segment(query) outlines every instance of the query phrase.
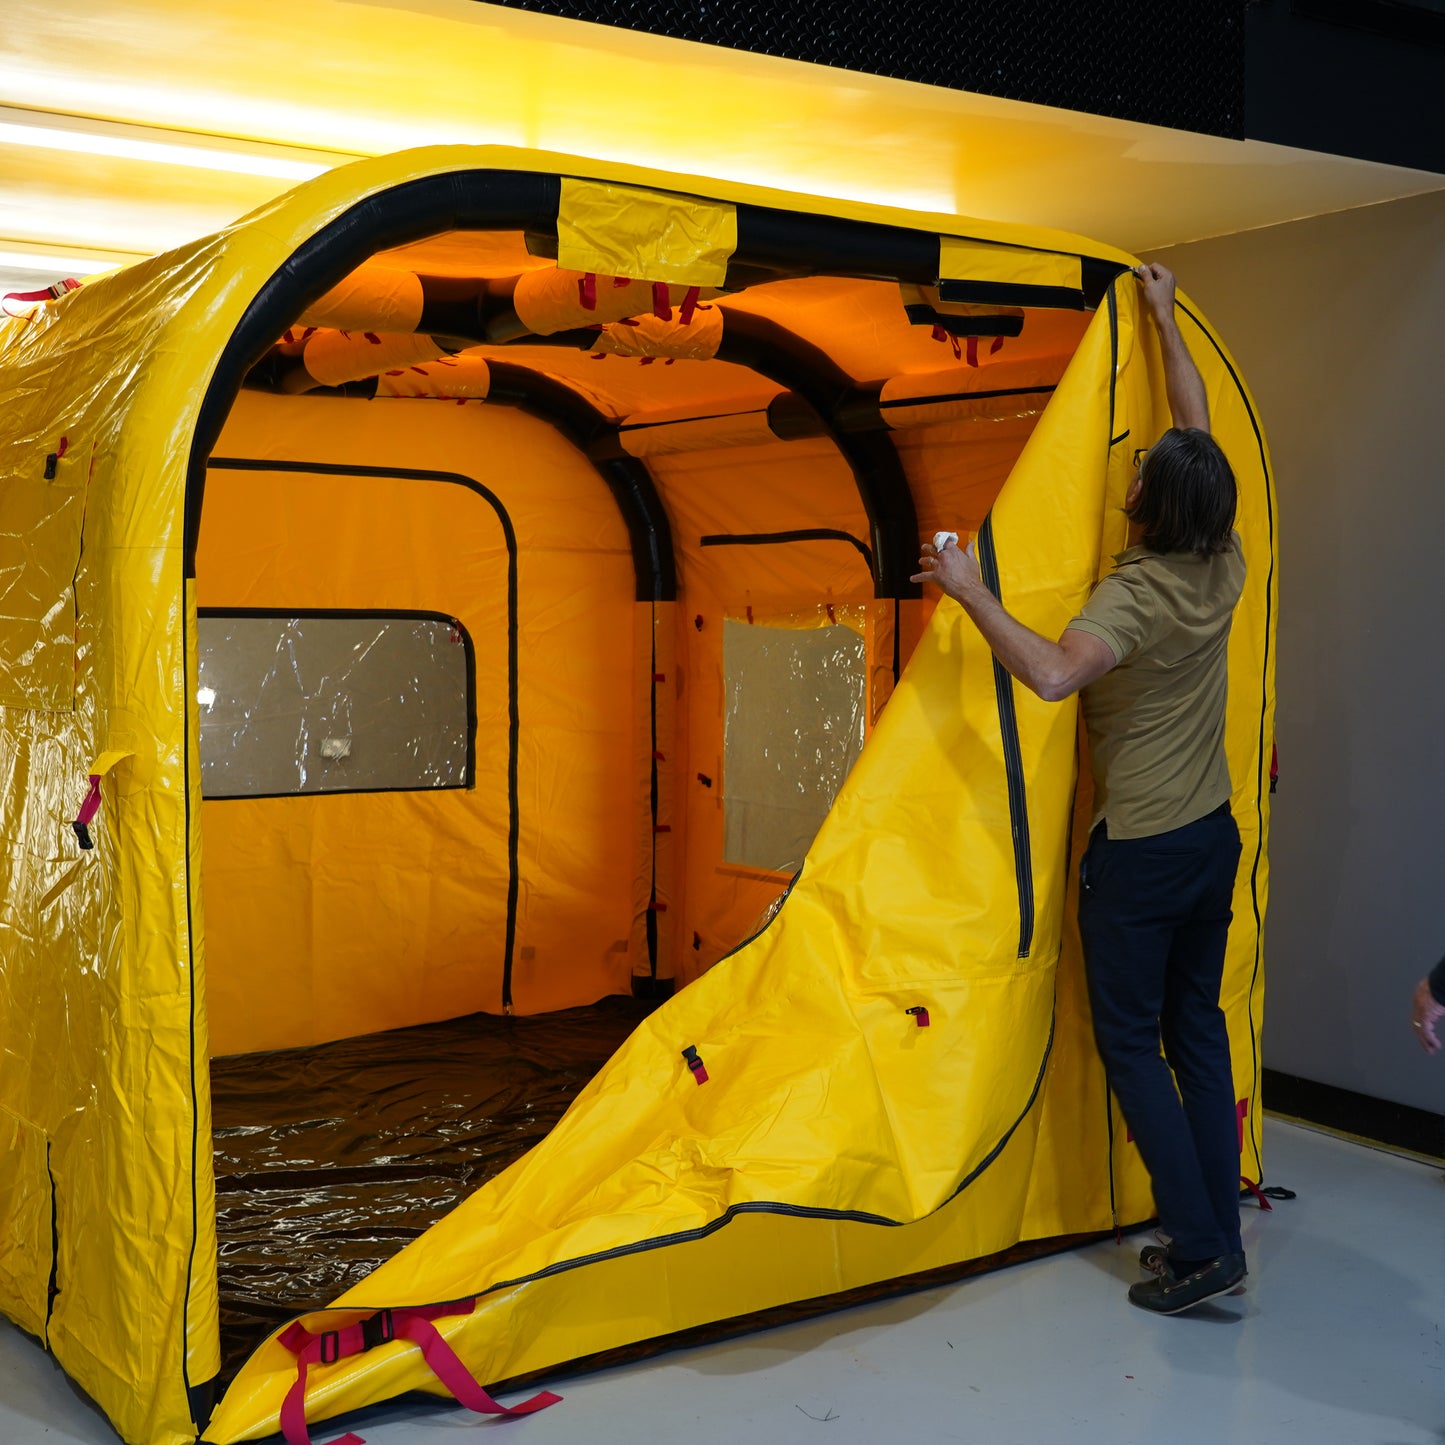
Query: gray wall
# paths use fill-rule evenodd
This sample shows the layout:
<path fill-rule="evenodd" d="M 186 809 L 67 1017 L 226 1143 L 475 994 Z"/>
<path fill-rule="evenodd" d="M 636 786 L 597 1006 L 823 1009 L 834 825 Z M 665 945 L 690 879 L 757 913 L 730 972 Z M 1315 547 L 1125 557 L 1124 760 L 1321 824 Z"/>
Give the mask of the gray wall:
<path fill-rule="evenodd" d="M 1275 465 L 1279 501 L 1278 736 L 1281 773 L 1272 818 L 1264 1056 L 1267 1067 L 1390 1100 L 1445 1113 L 1445 1056 L 1429 1059 L 1415 1046 L 1407 1018 L 1414 983 L 1445 949 L 1445 389 L 1445 195 L 1434 194 L 1183 246 L 1159 253 L 1224 338 L 1258 403 Z"/>

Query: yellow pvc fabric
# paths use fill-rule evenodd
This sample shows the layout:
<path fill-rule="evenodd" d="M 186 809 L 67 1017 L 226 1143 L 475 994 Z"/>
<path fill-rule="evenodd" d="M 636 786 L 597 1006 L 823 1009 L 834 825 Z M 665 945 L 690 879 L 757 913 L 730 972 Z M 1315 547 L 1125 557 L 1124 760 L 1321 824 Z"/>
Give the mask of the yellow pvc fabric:
<path fill-rule="evenodd" d="M 736 210 L 733 206 L 630 186 L 610 185 L 569 176 L 563 179 L 557 225 L 559 266 L 579 271 L 698 287 L 719 287 L 725 282 L 727 265 L 737 243 Z"/>
<path fill-rule="evenodd" d="M 1055 287 L 1078 290 L 1082 283 L 1082 262 L 1080 256 L 1029 250 L 1017 245 L 1000 245 L 978 240 L 945 235 L 940 238 L 939 279 Z"/>

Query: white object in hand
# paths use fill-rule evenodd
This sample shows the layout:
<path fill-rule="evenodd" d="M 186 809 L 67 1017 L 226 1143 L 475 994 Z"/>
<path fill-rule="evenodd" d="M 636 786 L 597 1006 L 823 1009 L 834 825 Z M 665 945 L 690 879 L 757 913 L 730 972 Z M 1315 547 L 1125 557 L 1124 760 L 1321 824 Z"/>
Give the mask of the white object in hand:
<path fill-rule="evenodd" d="M 959 535 L 952 531 L 936 531 L 933 538 L 933 545 L 936 551 L 942 551 L 948 542 L 958 543 Z"/>

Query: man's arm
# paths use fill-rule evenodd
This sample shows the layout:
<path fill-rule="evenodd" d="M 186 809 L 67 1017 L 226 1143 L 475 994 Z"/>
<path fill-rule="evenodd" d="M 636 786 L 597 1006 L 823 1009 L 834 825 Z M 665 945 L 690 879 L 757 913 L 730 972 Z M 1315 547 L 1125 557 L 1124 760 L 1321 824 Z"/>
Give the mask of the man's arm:
<path fill-rule="evenodd" d="M 910 580 L 934 583 L 964 608 L 1007 671 L 1047 702 L 1066 698 L 1108 672 L 1117 663 L 1112 650 L 1101 638 L 1080 630 L 1068 630 L 1054 643 L 1010 616 L 982 581 L 971 543 L 966 553 L 950 542 L 940 551 L 925 542 L 920 560 L 922 571 Z"/>
<path fill-rule="evenodd" d="M 1144 263 L 1134 273 L 1141 284 L 1145 305 L 1152 317 L 1160 338 L 1166 379 L 1166 391 L 1174 425 L 1178 428 L 1193 428 L 1209 432 L 1209 419 L 1207 397 L 1201 376 L 1184 342 L 1174 315 L 1176 282 L 1172 273 L 1158 264 Z"/>

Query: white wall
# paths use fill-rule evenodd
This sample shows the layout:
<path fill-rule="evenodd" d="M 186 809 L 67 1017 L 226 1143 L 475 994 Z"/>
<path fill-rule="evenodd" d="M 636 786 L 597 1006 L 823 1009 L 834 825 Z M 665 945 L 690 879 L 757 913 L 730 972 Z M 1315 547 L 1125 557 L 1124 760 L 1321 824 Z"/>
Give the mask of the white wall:
<path fill-rule="evenodd" d="M 1445 950 L 1445 346 L 1445 195 L 1433 194 L 1179 247 L 1160 253 L 1231 349 L 1257 401 L 1276 469 L 1279 501 L 1278 737 L 1281 773 L 1271 840 L 1272 891 L 1265 937 L 1267 971 L 1264 1060 L 1271 1069 L 1445 1113 L 1445 1057 L 1427 1059 L 1412 1040 L 1407 1005 L 1415 982 Z"/>

